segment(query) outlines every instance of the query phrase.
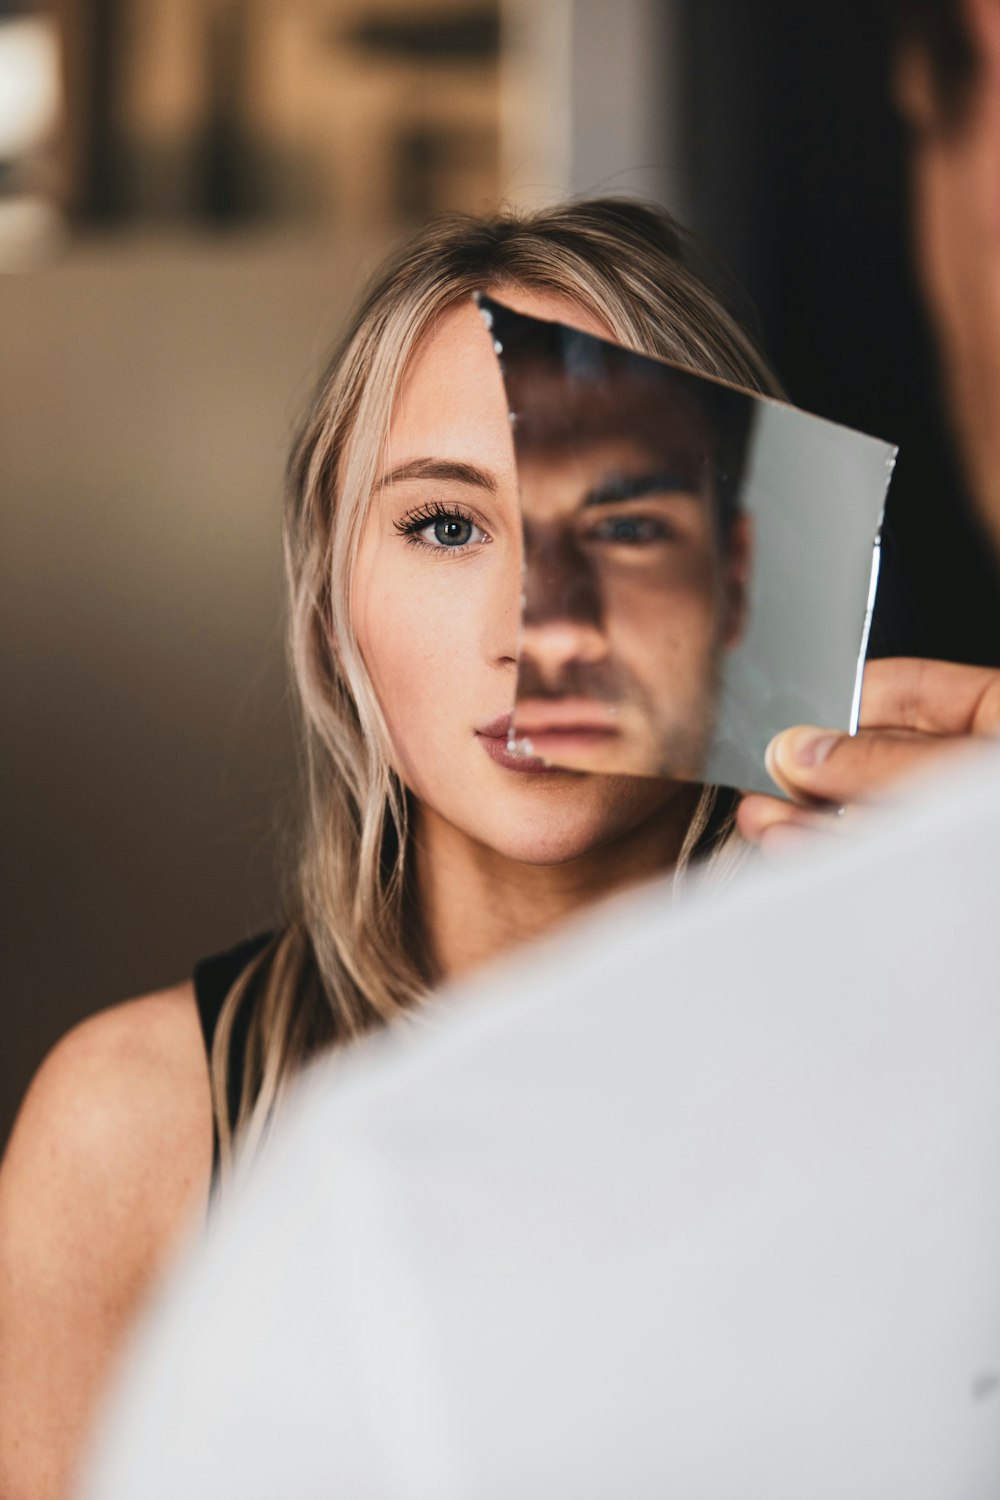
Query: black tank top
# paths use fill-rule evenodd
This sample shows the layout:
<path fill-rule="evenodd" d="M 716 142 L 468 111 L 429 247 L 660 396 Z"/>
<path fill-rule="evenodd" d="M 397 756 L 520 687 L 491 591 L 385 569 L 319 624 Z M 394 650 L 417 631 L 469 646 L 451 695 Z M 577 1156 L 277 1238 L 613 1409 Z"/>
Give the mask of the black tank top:
<path fill-rule="evenodd" d="M 247 967 L 272 940 L 273 934 L 268 933 L 251 938 L 223 953 L 201 960 L 194 967 L 193 978 L 199 1019 L 209 1061 L 221 1010 L 230 989 Z M 255 979 L 237 1012 L 234 1022 L 227 1080 L 227 1106 L 230 1128 L 234 1128 L 242 1089 L 248 1029 L 254 1007 L 259 981 Z M 213 1183 L 217 1178 L 219 1163 L 219 1140 L 217 1124 L 213 1119 Z"/>

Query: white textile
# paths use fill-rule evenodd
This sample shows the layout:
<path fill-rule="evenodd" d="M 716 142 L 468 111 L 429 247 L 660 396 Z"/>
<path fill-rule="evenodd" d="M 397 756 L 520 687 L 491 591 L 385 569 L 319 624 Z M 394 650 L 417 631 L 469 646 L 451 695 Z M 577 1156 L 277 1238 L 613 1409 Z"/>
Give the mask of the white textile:
<path fill-rule="evenodd" d="M 1000 755 L 993 751 L 912 792 L 909 802 L 833 849 L 756 868 L 723 892 L 699 891 L 674 908 L 666 886 L 654 885 L 430 1008 L 412 1027 L 313 1071 L 258 1168 L 155 1314 L 84 1492 L 88 1500 L 314 1500 L 621 1500 L 996 1500 L 1000 1493 Z"/>

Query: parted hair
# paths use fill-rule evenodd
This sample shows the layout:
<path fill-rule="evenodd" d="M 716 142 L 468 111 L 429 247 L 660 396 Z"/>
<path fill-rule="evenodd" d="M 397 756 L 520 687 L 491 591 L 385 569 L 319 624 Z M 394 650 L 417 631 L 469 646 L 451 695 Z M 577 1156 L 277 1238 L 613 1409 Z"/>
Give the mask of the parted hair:
<path fill-rule="evenodd" d="M 395 773 L 385 722 L 351 628 L 351 596 L 360 534 L 377 483 L 397 391 L 415 350 L 437 316 L 475 291 L 517 287 L 566 295 L 603 322 L 621 344 L 766 394 L 781 392 L 755 340 L 704 271 L 688 237 L 664 211 L 632 201 L 599 199 L 572 202 L 533 213 L 506 211 L 487 217 L 451 217 L 432 223 L 394 255 L 372 282 L 318 386 L 293 446 L 287 472 L 284 525 L 290 665 L 300 711 L 304 786 L 300 834 L 290 873 L 287 911 L 278 935 L 240 977 L 224 1003 L 212 1051 L 212 1090 L 223 1168 L 231 1165 L 235 1141 L 249 1148 L 258 1140 L 287 1081 L 316 1053 L 390 1023 L 422 999 L 437 977 L 419 934 L 408 847 L 408 796 Z M 722 861 L 732 846 L 732 795 L 704 788 L 684 842 L 677 871 L 704 854 Z"/>

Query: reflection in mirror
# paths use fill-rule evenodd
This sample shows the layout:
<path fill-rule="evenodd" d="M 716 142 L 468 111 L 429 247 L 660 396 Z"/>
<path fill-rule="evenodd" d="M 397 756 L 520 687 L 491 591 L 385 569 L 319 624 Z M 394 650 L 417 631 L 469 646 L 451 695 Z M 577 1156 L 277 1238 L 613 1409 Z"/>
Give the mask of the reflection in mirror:
<path fill-rule="evenodd" d="M 512 421 L 522 509 L 525 583 L 513 738 L 521 752 L 570 769 L 707 781 L 774 792 L 763 753 L 773 734 L 797 721 L 853 730 L 876 572 L 878 531 L 895 451 L 891 446 L 763 397 L 636 353 L 568 326 L 528 318 L 482 295 L 479 304 L 501 363 Z"/>

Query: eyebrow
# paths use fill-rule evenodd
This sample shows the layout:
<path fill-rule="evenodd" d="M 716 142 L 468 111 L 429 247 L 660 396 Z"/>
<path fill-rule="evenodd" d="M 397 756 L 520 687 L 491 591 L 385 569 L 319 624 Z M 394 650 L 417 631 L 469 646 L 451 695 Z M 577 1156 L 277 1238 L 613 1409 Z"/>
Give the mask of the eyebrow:
<path fill-rule="evenodd" d="M 422 479 L 459 483 L 496 493 L 497 485 L 494 476 L 487 471 L 462 461 L 425 458 L 419 458 L 403 463 L 381 476 L 378 487 L 383 487 L 407 480 Z"/>
<path fill-rule="evenodd" d="M 696 487 L 692 485 L 691 477 L 676 471 L 661 471 L 642 475 L 611 475 L 589 491 L 583 503 L 585 507 L 629 501 L 655 494 L 681 494 L 700 499 Z"/>

